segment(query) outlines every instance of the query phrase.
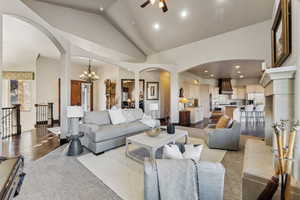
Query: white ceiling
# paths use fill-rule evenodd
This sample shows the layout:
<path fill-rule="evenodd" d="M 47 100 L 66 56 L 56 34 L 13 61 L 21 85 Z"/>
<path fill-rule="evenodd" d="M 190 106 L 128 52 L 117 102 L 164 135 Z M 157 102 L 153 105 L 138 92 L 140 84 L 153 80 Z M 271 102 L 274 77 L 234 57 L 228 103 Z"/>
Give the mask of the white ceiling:
<path fill-rule="evenodd" d="M 156 6 L 149 6 L 143 9 L 139 7 L 145 0 L 39 0 L 86 11 L 104 15 L 122 32 L 142 50 L 147 54 L 150 54 L 176 47 L 226 32 L 246 26 L 267 20 L 271 18 L 274 0 L 182 0 L 167 0 L 169 11 L 164 13 Z M 185 19 L 180 18 L 180 12 L 186 9 L 187 15 Z M 158 31 L 153 28 L 154 23 L 160 23 L 160 30 Z M 100 12 L 100 7 L 104 7 L 104 12 Z"/>
<path fill-rule="evenodd" d="M 242 74 L 245 78 L 257 78 L 261 77 L 262 74 L 261 69 L 261 65 L 263 61 L 255 60 L 231 60 L 227 61 L 224 61 L 209 63 L 199 66 L 193 68 L 187 71 L 189 72 L 199 76 L 203 78 L 217 78 L 215 79 L 226 78 L 239 79 Z M 234 66 L 240 66 L 239 70 Z M 213 74 L 213 77 L 211 77 L 211 74 Z M 240 74 L 237 72 L 240 71 Z"/>
<path fill-rule="evenodd" d="M 49 40 L 47 36 L 31 25 L 25 22 L 13 17 L 8 16 L 4 16 L 3 23 L 3 42 L 4 46 L 3 51 L 3 61 L 5 66 L 15 67 L 20 66 L 29 65 L 35 63 L 38 54 L 48 57 L 55 58 L 59 58 L 60 54 L 53 43 Z"/>

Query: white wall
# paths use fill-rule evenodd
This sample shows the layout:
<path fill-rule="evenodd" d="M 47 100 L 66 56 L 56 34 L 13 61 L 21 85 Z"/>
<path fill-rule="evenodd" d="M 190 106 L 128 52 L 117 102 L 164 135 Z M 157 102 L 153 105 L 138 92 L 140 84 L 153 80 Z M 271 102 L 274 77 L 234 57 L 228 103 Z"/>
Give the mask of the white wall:
<path fill-rule="evenodd" d="M 263 22 L 232 31 L 182 46 L 180 47 L 164 51 L 154 55 L 148 56 L 147 62 L 152 63 L 168 63 L 177 65 L 177 70 L 181 72 L 198 65 L 211 62 L 223 60 L 242 59 L 266 60 L 267 63 L 270 63 L 270 28 L 271 20 Z"/>
<path fill-rule="evenodd" d="M 37 93 L 36 103 L 45 103 L 54 102 L 54 119 L 59 119 L 58 112 L 59 108 L 58 107 L 58 80 L 60 77 L 60 64 L 59 60 L 54 59 L 45 57 L 41 55 L 37 61 L 36 77 L 37 85 L 36 89 Z M 87 66 L 80 64 L 72 63 L 70 78 L 72 80 L 80 80 L 79 76 L 82 72 L 87 70 Z M 94 84 L 94 100 L 93 98 L 94 105 L 94 109 L 97 110 L 99 109 L 98 97 L 97 86 L 99 85 L 97 80 Z M 92 67 L 93 71 L 97 70 L 97 67 Z"/>
<path fill-rule="evenodd" d="M 94 92 L 98 93 L 98 100 L 96 101 L 98 104 L 97 110 L 105 110 L 106 108 L 106 102 L 105 89 L 106 89 L 105 85 L 105 81 L 106 79 L 110 79 L 113 82 L 117 83 L 116 88 L 116 100 L 119 105 L 120 101 L 120 91 L 121 89 L 119 79 L 119 67 L 118 67 L 111 65 L 107 64 L 105 65 L 101 65 L 97 70 L 99 77 L 99 78 L 96 91 Z"/>
<path fill-rule="evenodd" d="M 160 75 L 160 86 L 161 84 L 160 91 L 160 100 L 161 110 L 160 117 L 162 118 L 171 116 L 170 115 L 170 98 L 171 94 L 170 85 L 170 73 L 168 72 L 161 72 Z"/>
<path fill-rule="evenodd" d="M 59 62 L 58 60 L 40 56 L 38 60 L 37 59 L 36 78 L 37 85 L 36 89 L 37 93 L 36 103 L 41 104 L 54 103 L 54 118 L 55 120 L 59 119 L 58 112 L 59 108 L 58 107 L 59 102 L 58 93 L 59 91 L 58 80 L 60 76 L 60 67 Z"/>

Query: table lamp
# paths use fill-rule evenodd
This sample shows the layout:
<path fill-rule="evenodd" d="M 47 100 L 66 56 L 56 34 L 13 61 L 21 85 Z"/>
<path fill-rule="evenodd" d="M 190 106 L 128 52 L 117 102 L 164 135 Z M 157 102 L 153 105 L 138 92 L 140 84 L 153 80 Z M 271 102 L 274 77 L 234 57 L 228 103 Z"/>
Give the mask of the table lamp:
<path fill-rule="evenodd" d="M 190 101 L 186 98 L 181 98 L 180 101 L 180 103 L 184 104 L 184 110 L 186 107 L 186 103 L 188 103 Z"/>
<path fill-rule="evenodd" d="M 83 117 L 84 113 L 82 107 L 78 106 L 68 106 L 67 109 L 67 118 L 69 118 L 70 119 L 71 135 L 69 139 L 70 139 L 70 145 L 67 154 L 68 156 L 72 156 L 79 155 L 83 150 L 79 137 L 80 137 L 79 132 L 79 118 Z"/>

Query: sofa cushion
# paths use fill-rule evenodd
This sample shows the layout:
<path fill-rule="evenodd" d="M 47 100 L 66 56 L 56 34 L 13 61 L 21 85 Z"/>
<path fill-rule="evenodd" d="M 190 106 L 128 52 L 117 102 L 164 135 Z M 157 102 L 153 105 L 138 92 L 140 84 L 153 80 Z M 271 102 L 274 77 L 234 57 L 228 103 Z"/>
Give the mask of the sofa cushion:
<path fill-rule="evenodd" d="M 123 113 L 121 109 L 111 109 L 110 111 L 109 109 L 109 114 L 111 122 L 114 125 L 121 124 L 126 122 L 126 118 L 123 115 Z"/>
<path fill-rule="evenodd" d="M 106 111 L 96 111 L 91 112 L 86 112 L 84 118 L 84 122 L 88 124 L 89 124 L 106 125 L 111 124 L 110 118 L 108 112 Z"/>
<path fill-rule="evenodd" d="M 128 122 L 133 122 L 139 120 L 141 120 L 143 116 L 143 111 L 140 109 L 123 109 L 122 111 L 123 115 L 126 119 L 127 122 L 130 123 Z"/>
<path fill-rule="evenodd" d="M 126 123 L 115 125 L 108 125 L 100 126 L 98 130 L 94 132 L 88 134 L 88 138 L 89 136 L 91 138 L 93 142 L 99 142 L 111 139 L 118 137 L 145 131 L 150 129 L 149 127 L 145 125 L 138 121 L 134 122 L 128 123 Z"/>

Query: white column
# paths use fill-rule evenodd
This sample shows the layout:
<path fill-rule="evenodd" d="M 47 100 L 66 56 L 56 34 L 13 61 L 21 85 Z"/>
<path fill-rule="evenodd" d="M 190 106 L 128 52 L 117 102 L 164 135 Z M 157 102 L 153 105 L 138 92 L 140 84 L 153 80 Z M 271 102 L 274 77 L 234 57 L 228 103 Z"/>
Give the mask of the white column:
<path fill-rule="evenodd" d="M 67 106 L 71 105 L 70 104 L 71 93 L 70 90 L 70 84 L 71 64 L 71 50 L 70 45 L 68 42 L 65 46 L 65 53 L 61 55 L 61 103 L 61 139 L 64 139 L 68 134 L 68 129 L 69 125 L 67 116 L 66 115 Z"/>
<path fill-rule="evenodd" d="M 140 91 L 139 86 L 139 78 L 140 80 L 139 75 L 140 75 L 139 71 L 135 71 L 135 94 L 134 92 L 135 107 L 136 109 L 139 108 L 139 89 Z"/>
<path fill-rule="evenodd" d="M 170 80 L 171 86 L 170 84 L 171 95 L 170 99 L 171 107 L 170 118 L 172 123 L 178 123 L 179 121 L 179 110 L 178 106 L 179 96 L 179 87 L 178 72 L 174 71 L 170 72 Z"/>
<path fill-rule="evenodd" d="M 293 29 L 295 32 L 294 37 L 293 37 L 295 42 L 292 44 L 295 45 L 295 50 L 294 55 L 296 52 L 297 58 L 297 71 L 295 81 L 295 118 L 300 121 L 300 40 L 299 36 L 300 32 L 300 1 L 298 0 L 294 0 L 292 3 L 293 10 L 292 11 L 293 19 L 292 17 L 293 25 Z M 297 179 L 300 180 L 300 132 L 298 132 L 296 140 L 295 153 L 294 174 Z"/>
<path fill-rule="evenodd" d="M 1 122 L 2 118 L 2 91 L 3 93 L 2 88 L 2 75 L 3 59 L 3 46 L 4 48 L 3 41 L 3 16 L 0 12 L 0 120 L 1 118 L 0 123 L 0 134 L 2 131 L 2 120 Z M 0 136 L 0 153 L 2 153 L 2 140 Z"/>

